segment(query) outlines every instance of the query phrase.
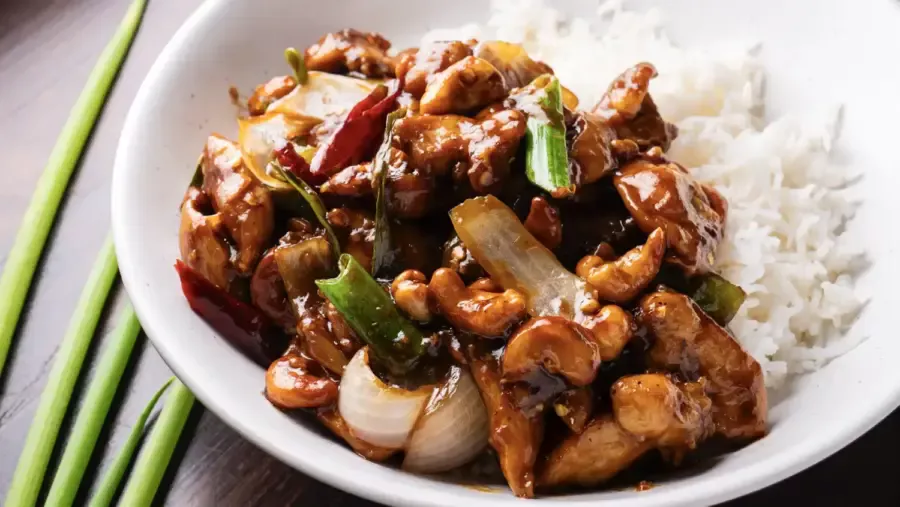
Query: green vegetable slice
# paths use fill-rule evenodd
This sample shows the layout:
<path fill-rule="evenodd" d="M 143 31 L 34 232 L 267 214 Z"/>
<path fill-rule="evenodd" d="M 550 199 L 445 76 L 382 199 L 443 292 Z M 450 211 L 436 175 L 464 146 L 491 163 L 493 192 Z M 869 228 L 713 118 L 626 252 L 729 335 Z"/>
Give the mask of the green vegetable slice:
<path fill-rule="evenodd" d="M 549 192 L 555 197 L 564 197 L 573 194 L 575 189 L 569 172 L 565 125 L 563 119 L 563 105 L 560 81 L 554 76 L 543 76 L 534 82 L 548 81 L 543 89 L 538 92 L 537 104 L 540 108 L 531 108 L 528 112 L 527 128 L 525 137 L 526 153 L 526 175 L 531 182 Z"/>
<path fill-rule="evenodd" d="M 336 254 L 340 253 L 340 246 L 336 235 L 327 220 L 326 215 L 327 212 L 324 204 L 314 189 L 304 181 L 284 169 L 277 161 L 272 161 L 269 166 L 274 168 L 282 179 L 290 184 L 301 196 L 309 206 L 320 224 L 325 229 L 328 240 L 332 247 L 332 251 Z"/>
<path fill-rule="evenodd" d="M 154 498 L 191 410 L 194 402 L 194 396 L 180 381 L 175 380 L 167 398 L 166 403 L 149 436 L 132 471 L 125 490 L 118 505 L 133 507 L 150 506 Z"/>
<path fill-rule="evenodd" d="M 298 85 L 305 85 L 308 80 L 308 71 L 305 63 L 305 59 L 294 47 L 290 47 L 285 50 L 284 55 L 287 62 L 294 72 Z"/>
<path fill-rule="evenodd" d="M 690 296 L 706 313 L 722 326 L 726 326 L 737 313 L 746 298 L 746 294 L 743 289 L 715 273 L 708 274 L 696 277 L 690 280 Z"/>
<path fill-rule="evenodd" d="M 52 452 L 73 391 L 111 286 L 116 279 L 117 265 L 112 239 L 108 238 L 95 263 L 80 297 L 67 331 L 60 345 L 27 436 L 4 503 L 5 507 L 22 507 L 35 505 Z"/>
<path fill-rule="evenodd" d="M 375 229 L 373 248 L 372 275 L 376 276 L 386 267 L 393 263 L 393 251 L 391 247 L 390 228 L 387 206 L 386 185 L 390 154 L 392 132 L 395 121 L 406 115 L 406 109 L 402 108 L 389 114 L 386 121 L 384 140 L 375 157 L 374 178 L 373 184 L 376 194 Z"/>
<path fill-rule="evenodd" d="M 90 500 L 89 507 L 107 507 L 111 505 L 114 497 L 119 488 L 120 483 L 131 462 L 133 455 L 139 444 L 147 422 L 153 410 L 159 399 L 175 378 L 172 377 L 154 394 L 134 424 L 131 431 L 122 447 L 100 482 L 96 493 Z"/>
<path fill-rule="evenodd" d="M 63 195 L 102 107 L 108 92 L 122 63 L 139 24 L 146 5 L 146 0 L 135 0 L 130 6 L 112 39 L 101 54 L 70 114 L 51 153 L 45 169 L 39 180 L 7 259 L 0 282 L 0 374 L 3 368 L 31 282 Z"/>
<path fill-rule="evenodd" d="M 80 408 L 60 463 L 58 467 L 46 500 L 46 505 L 63 506 L 72 505 L 100 433 L 140 332 L 141 327 L 133 308 L 129 305 L 123 312 L 118 325 L 111 338 L 111 343 L 106 347 Z"/>
<path fill-rule="evenodd" d="M 339 260 L 340 272 L 336 278 L 316 281 L 317 286 L 334 305 L 362 340 L 368 344 L 378 360 L 394 374 L 402 375 L 410 371 L 423 353 L 425 348 L 423 335 L 412 323 L 399 314 L 390 296 L 352 256 L 343 253 Z"/>

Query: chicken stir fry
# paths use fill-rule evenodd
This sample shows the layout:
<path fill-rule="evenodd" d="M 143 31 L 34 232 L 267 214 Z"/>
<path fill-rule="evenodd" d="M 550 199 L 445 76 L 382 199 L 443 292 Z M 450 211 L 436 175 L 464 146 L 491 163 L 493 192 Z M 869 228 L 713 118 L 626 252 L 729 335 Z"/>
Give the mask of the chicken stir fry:
<path fill-rule="evenodd" d="M 294 75 L 275 76 L 253 90 L 237 143 L 215 134 L 208 139 L 181 207 L 178 272 L 190 306 L 225 338 L 267 370 L 260 377 L 266 397 L 277 410 L 307 410 L 359 455 L 378 462 L 402 455 L 405 471 L 435 473 L 466 465 L 490 448 L 512 492 L 524 498 L 565 486 L 598 487 L 654 453 L 670 466 L 680 464 L 715 437 L 743 445 L 766 434 L 767 401 L 762 369 L 728 330 L 728 322 L 743 302 L 743 291 L 715 273 L 717 248 L 724 235 L 728 206 L 724 197 L 665 155 L 678 130 L 662 118 L 649 92 L 656 68 L 640 62 L 617 77 L 597 104 L 581 105 L 544 63 L 532 59 L 519 45 L 501 41 L 443 41 L 396 52 L 381 34 L 347 29 L 325 35 L 302 53 L 293 53 Z"/>

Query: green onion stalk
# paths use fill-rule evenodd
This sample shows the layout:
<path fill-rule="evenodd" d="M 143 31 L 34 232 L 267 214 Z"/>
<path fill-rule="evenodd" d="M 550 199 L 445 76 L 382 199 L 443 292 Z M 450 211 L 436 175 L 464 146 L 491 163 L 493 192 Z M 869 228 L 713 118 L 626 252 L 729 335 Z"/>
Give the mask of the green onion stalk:
<path fill-rule="evenodd" d="M 112 39 L 106 47 L 92 71 L 82 92 L 72 109 L 39 180 L 7 259 L 0 281 L 0 373 L 2 373 L 5 362 L 30 285 L 62 198 L 108 93 L 136 32 L 146 5 L 146 0 L 134 0 Z"/>
<path fill-rule="evenodd" d="M 35 505 L 56 440 L 76 383 L 110 289 L 116 277 L 118 267 L 111 238 L 107 240 L 84 288 L 67 331 L 60 345 L 27 436 L 4 503 L 5 507 L 29 507 Z M 89 429 L 81 429 L 87 433 Z"/>
<path fill-rule="evenodd" d="M 77 418 L 68 438 L 65 450 L 55 475 L 45 504 L 56 506 L 67 506 L 72 505 L 119 385 L 140 332 L 140 324 L 130 304 L 124 311 L 109 344 L 104 352 L 79 410 Z"/>
<path fill-rule="evenodd" d="M 375 276 L 392 262 L 389 218 L 387 208 L 386 183 L 389 169 L 392 133 L 395 121 L 406 115 L 406 109 L 402 108 L 389 114 L 386 121 L 384 140 L 375 158 L 375 170 L 373 186 L 376 192 L 375 231 L 373 246 L 372 274 Z"/>
<path fill-rule="evenodd" d="M 287 62 L 293 70 L 298 85 L 305 85 L 308 80 L 308 71 L 306 66 L 304 57 L 293 47 L 290 47 L 285 50 L 284 55 Z"/>
<path fill-rule="evenodd" d="M 174 377 L 166 381 L 150 400 L 134 424 L 125 442 L 100 482 L 96 494 L 90 499 L 89 507 L 108 507 L 112 502 L 121 482 L 131 462 L 133 455 L 139 444 L 148 420 L 159 399 L 174 380 Z M 50 497 L 48 497 L 48 505 L 57 505 L 50 503 Z"/>
<path fill-rule="evenodd" d="M 277 160 L 274 160 L 268 165 L 275 169 L 282 180 L 290 184 L 301 196 L 309 206 L 321 226 L 325 229 L 327 237 L 335 255 L 340 253 L 340 245 L 336 235 L 327 220 L 326 216 L 327 212 L 324 204 L 316 191 L 311 186 L 301 179 L 296 177 L 279 164 Z"/>
<path fill-rule="evenodd" d="M 549 79 L 541 78 L 535 82 L 547 81 L 545 87 L 537 92 L 537 108 L 529 112 L 525 139 L 526 151 L 526 175 L 531 182 L 549 192 L 555 197 L 565 197 L 574 192 L 574 185 L 569 172 L 561 86 L 557 77 L 549 75 Z"/>
<path fill-rule="evenodd" d="M 133 507 L 150 506 L 156 493 L 176 447 L 195 400 L 193 395 L 180 381 L 175 380 L 171 388 L 164 407 L 149 436 L 132 471 L 125 490 L 118 505 Z"/>
<path fill-rule="evenodd" d="M 424 351 L 425 347 L 423 335 L 411 322 L 400 315 L 389 295 L 357 260 L 347 254 L 342 254 L 339 260 L 340 273 L 335 278 L 315 281 L 318 287 L 338 310 L 362 340 L 368 344 L 378 360 L 394 374 L 402 375 L 410 371 Z"/>

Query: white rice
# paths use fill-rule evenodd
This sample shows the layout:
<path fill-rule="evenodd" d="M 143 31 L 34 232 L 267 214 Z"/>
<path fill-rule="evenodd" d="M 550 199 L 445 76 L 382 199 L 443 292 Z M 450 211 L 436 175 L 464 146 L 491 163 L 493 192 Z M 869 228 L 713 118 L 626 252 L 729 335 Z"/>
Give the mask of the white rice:
<path fill-rule="evenodd" d="M 713 50 L 677 47 L 664 35 L 662 11 L 632 12 L 624 10 L 618 0 L 601 5 L 595 19 L 567 19 L 540 0 L 494 0 L 488 24 L 430 31 L 422 40 L 499 39 L 521 43 L 536 58 L 552 65 L 564 85 L 576 92 L 585 108 L 595 103 L 618 73 L 638 62 L 647 61 L 656 65 L 660 76 L 651 83 L 651 93 L 665 118 L 679 126 L 679 135 L 668 155 L 691 169 L 697 177 L 716 186 L 730 202 L 725 241 L 719 246 L 717 270 L 748 293 L 748 298 L 730 326 L 737 338 L 763 366 L 769 387 L 779 387 L 789 375 L 813 370 L 856 345 L 842 335 L 863 304 L 854 291 L 853 275 L 864 259 L 843 231 L 858 205 L 848 191 L 854 175 L 829 161 L 829 153 L 836 136 L 837 108 L 824 120 L 785 116 L 765 125 L 763 118 L 763 70 L 750 45 L 719 45 Z"/>

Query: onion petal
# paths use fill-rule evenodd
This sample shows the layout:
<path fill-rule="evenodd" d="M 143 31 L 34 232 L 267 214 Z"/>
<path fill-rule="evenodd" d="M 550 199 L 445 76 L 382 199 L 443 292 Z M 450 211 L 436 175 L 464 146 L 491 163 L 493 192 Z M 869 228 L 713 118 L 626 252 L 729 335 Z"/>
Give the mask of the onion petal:
<path fill-rule="evenodd" d="M 308 81 L 302 86 L 298 86 L 289 94 L 270 105 L 268 112 L 279 112 L 304 116 L 310 116 L 322 119 L 330 115 L 342 115 L 350 110 L 373 91 L 380 81 L 359 79 L 333 74 L 315 71 L 308 71 Z"/>
<path fill-rule="evenodd" d="M 275 156 L 275 152 L 285 146 L 289 140 L 305 135 L 322 121 L 318 118 L 280 113 L 269 113 L 263 115 L 243 118 L 238 118 L 239 134 L 239 145 L 245 162 L 253 174 L 263 183 L 270 187 L 278 189 L 290 189 L 290 185 L 266 171 L 268 164 Z"/>
<path fill-rule="evenodd" d="M 368 364 L 368 346 L 357 352 L 346 367 L 341 380 L 338 403 L 339 411 L 355 436 L 372 445 L 389 449 L 399 449 L 405 446 L 433 391 L 433 386 L 427 386 L 413 391 L 409 391 L 388 385 L 375 376 Z"/>
<path fill-rule="evenodd" d="M 465 464 L 478 455 L 488 443 L 489 430 L 488 415 L 478 389 L 470 373 L 459 366 L 453 366 L 447 381 L 433 392 L 423 415 L 410 439 L 402 467 L 410 472 L 435 473 L 446 471 Z"/>
<path fill-rule="evenodd" d="M 577 316 L 587 295 L 584 281 L 566 269 L 551 252 L 527 231 L 512 210 L 492 195 L 467 200 L 451 210 L 451 217 L 455 230 L 478 263 L 505 289 L 513 289 L 522 293 L 528 301 L 528 311 L 533 316 L 563 316 L 571 319 Z"/>

